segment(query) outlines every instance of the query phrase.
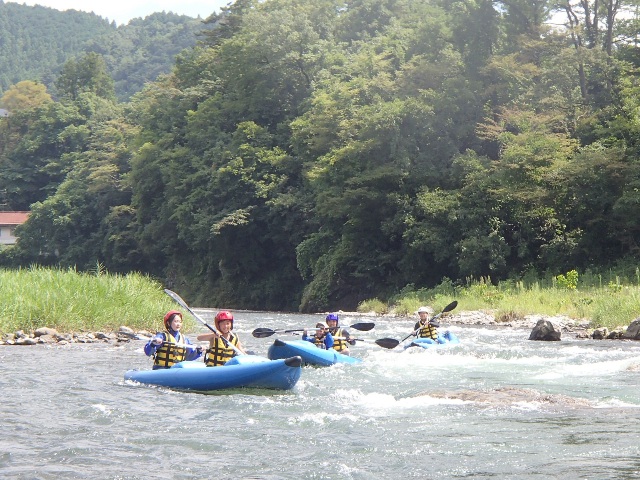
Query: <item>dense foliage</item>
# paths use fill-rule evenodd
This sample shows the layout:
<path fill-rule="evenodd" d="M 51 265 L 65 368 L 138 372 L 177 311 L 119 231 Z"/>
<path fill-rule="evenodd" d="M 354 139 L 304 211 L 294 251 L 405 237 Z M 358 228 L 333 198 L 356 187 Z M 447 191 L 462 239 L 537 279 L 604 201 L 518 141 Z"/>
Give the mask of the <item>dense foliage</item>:
<path fill-rule="evenodd" d="M 98 261 L 114 272 L 143 271 L 188 294 L 193 304 L 249 308 L 318 310 L 353 307 L 362 300 L 469 278 L 503 279 L 635 265 L 638 256 L 640 195 L 638 57 L 635 1 L 562 2 L 519 0 L 353 0 L 347 1 L 239 0 L 208 20 L 213 28 L 199 46 L 181 51 L 171 74 L 157 79 L 124 105 L 115 104 L 94 57 L 83 56 L 66 71 L 92 71 L 79 94 L 27 107 L 0 121 L 0 191 L 7 190 L 12 209 L 32 208 L 32 218 L 18 231 L 20 243 L 2 256 L 5 265 L 48 264 L 90 269 Z"/>
<path fill-rule="evenodd" d="M 146 82 L 153 81 L 161 74 L 169 73 L 179 52 L 196 44 L 200 33 L 208 29 L 201 20 L 171 13 L 155 13 L 143 19 L 133 19 L 126 25 L 116 26 L 116 24 L 94 14 L 71 10 L 62 12 L 51 8 L 4 2 L 0 0 L 0 95 L 13 85 L 21 81 L 36 81 L 45 85 L 55 94 L 54 84 L 61 68 L 66 62 L 89 52 L 103 55 L 109 73 L 115 82 L 115 92 L 121 101 L 127 101 L 132 94 L 140 91 Z"/>

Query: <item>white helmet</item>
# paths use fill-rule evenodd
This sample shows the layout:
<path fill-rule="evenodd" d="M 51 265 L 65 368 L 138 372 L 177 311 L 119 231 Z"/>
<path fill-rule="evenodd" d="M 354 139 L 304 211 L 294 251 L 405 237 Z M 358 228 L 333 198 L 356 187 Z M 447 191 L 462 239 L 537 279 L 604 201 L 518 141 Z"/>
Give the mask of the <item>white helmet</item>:
<path fill-rule="evenodd" d="M 417 312 L 418 313 L 430 313 L 430 312 L 429 308 L 425 306 L 420 306 Z"/>

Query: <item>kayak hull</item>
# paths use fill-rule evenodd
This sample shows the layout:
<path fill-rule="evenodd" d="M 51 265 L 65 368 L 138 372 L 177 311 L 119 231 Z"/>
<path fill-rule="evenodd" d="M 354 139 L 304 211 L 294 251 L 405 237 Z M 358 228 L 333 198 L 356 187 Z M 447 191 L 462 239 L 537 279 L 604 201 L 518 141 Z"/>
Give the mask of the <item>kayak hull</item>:
<path fill-rule="evenodd" d="M 437 341 L 430 338 L 419 338 L 415 339 L 408 345 L 404 349 L 416 346 L 426 349 L 433 348 L 438 348 L 451 345 L 458 344 L 460 343 L 459 339 L 453 332 L 447 331 L 442 334 L 438 334 Z"/>
<path fill-rule="evenodd" d="M 292 356 L 285 359 L 273 360 L 253 355 L 240 355 L 229 360 L 225 365 L 218 367 L 207 367 L 202 361 L 186 361 L 178 363 L 169 369 L 147 370 L 130 370 L 125 373 L 124 379 L 152 385 L 161 386 L 179 390 L 212 391 L 236 388 L 256 388 L 286 390 L 293 388 L 301 376 L 302 358 Z"/>
<path fill-rule="evenodd" d="M 280 359 L 295 356 L 301 357 L 305 365 L 328 366 L 338 363 L 356 364 L 361 362 L 360 359 L 341 354 L 333 349 L 326 350 L 316 347 L 313 343 L 302 340 L 285 341 L 278 339 L 269 347 L 267 355 L 269 359 Z"/>

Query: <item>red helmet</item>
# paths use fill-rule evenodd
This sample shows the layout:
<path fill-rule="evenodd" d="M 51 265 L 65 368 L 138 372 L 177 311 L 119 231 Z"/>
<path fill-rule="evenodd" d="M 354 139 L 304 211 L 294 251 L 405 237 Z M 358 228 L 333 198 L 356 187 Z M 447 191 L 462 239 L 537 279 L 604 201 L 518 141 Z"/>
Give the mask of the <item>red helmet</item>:
<path fill-rule="evenodd" d="M 183 318 L 182 313 L 176 310 L 171 310 L 165 314 L 164 319 L 164 324 L 166 329 L 170 328 L 170 325 L 174 317 L 174 316 L 179 315 L 181 319 Z"/>
<path fill-rule="evenodd" d="M 233 329 L 233 321 L 234 319 L 232 314 L 228 311 L 221 311 L 216 314 L 214 321 L 215 321 L 215 323 L 216 329 L 220 330 L 219 326 L 219 322 L 224 320 L 228 320 L 231 321 L 231 329 Z"/>

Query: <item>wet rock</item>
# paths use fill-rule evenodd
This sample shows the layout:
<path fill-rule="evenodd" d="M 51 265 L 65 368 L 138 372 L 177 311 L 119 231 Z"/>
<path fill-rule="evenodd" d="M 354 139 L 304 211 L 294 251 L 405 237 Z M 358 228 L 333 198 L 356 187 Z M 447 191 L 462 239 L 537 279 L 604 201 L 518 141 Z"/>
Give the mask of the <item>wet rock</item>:
<path fill-rule="evenodd" d="M 640 340 L 640 318 L 637 318 L 631 322 L 631 323 L 627 328 L 623 338 L 627 339 Z"/>
<path fill-rule="evenodd" d="M 37 340 L 33 338 L 25 336 L 23 336 L 18 338 L 15 342 L 15 345 L 33 345 L 37 344 Z"/>
<path fill-rule="evenodd" d="M 621 328 L 616 328 L 609 333 L 606 338 L 609 339 L 623 339 L 625 331 Z"/>
<path fill-rule="evenodd" d="M 605 327 L 600 327 L 602 328 L 597 328 L 593 331 L 592 336 L 593 339 L 596 339 L 601 340 L 607 338 L 609 334 L 609 330 Z"/>
<path fill-rule="evenodd" d="M 535 326 L 530 333 L 529 340 L 542 341 L 561 341 L 561 331 L 557 330 L 553 323 L 547 320 L 542 320 L 542 319 L 537 322 Z"/>
<path fill-rule="evenodd" d="M 579 398 L 558 394 L 550 394 L 542 393 L 532 389 L 513 387 L 502 387 L 486 391 L 474 390 L 469 390 L 437 392 L 427 392 L 419 394 L 435 398 L 451 399 L 484 404 L 497 405 L 509 405 L 534 402 L 551 406 L 580 408 L 593 407 L 593 404 L 588 400 L 583 398 Z"/>

